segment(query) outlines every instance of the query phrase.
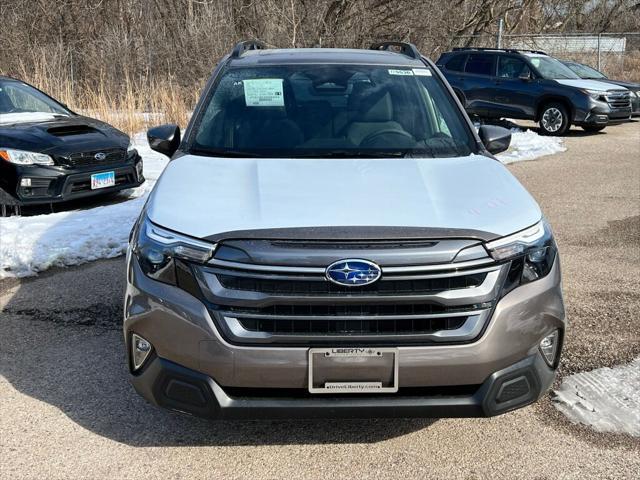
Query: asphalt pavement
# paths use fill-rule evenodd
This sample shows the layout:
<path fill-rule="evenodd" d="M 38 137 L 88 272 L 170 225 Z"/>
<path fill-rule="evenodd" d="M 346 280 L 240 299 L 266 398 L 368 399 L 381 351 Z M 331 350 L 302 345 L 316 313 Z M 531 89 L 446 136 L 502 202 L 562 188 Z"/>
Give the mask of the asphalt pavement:
<path fill-rule="evenodd" d="M 0 282 L 0 479 L 205 478 L 333 478 L 415 478 L 636 479 L 640 477 L 640 438 L 601 433 L 568 422 L 551 404 L 551 394 L 531 407 L 490 419 L 402 419 L 222 422 L 198 419 L 157 409 L 137 396 L 128 382 L 120 327 L 124 284 L 124 259 L 118 258 L 66 269 L 51 270 L 33 278 Z M 561 253 L 568 318 L 570 325 L 559 375 L 626 363 L 640 354 L 640 122 L 632 122 L 589 136 L 576 129 L 565 139 L 566 152 L 509 167 L 537 199 L 554 228 Z"/>

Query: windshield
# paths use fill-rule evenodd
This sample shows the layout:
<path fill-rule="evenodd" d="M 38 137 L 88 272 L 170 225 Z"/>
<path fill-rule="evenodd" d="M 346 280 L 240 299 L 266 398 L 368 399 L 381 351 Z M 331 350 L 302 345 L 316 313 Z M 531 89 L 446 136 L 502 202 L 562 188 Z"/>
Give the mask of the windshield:
<path fill-rule="evenodd" d="M 305 157 L 402 156 L 450 157 L 470 155 L 476 148 L 474 138 L 450 95 L 427 67 L 417 68 L 359 65 L 278 65 L 274 66 L 231 68 L 223 73 L 195 123 L 190 152 L 197 154 L 227 156 Z"/>
<path fill-rule="evenodd" d="M 0 80 L 0 123 L 11 123 L 25 121 L 41 121 L 54 118 L 60 115 L 66 116 L 72 113 L 36 89 L 18 81 L 8 80 Z"/>
<path fill-rule="evenodd" d="M 593 68 L 586 65 L 573 63 L 566 63 L 567 67 L 569 68 L 581 78 L 586 79 L 597 79 L 608 78 L 603 74 Z"/>
<path fill-rule="evenodd" d="M 528 58 L 532 64 L 543 78 L 548 79 L 579 79 L 580 77 L 574 73 L 574 72 L 561 62 L 555 58 L 543 56 L 532 56 Z"/>

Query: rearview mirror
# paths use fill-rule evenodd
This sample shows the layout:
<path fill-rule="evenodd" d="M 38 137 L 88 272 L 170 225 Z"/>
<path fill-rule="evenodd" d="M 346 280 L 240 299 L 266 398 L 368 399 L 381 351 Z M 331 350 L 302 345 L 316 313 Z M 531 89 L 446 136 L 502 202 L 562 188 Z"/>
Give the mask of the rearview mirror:
<path fill-rule="evenodd" d="M 181 139 L 179 126 L 175 124 L 166 124 L 160 126 L 154 127 L 148 130 L 147 134 L 147 138 L 151 149 L 167 156 L 170 157 L 176 152 L 180 144 Z"/>
<path fill-rule="evenodd" d="M 508 149 L 511 139 L 511 131 L 502 127 L 487 125 L 483 125 L 478 129 L 478 134 L 485 147 L 490 153 L 495 154 L 502 152 Z"/>

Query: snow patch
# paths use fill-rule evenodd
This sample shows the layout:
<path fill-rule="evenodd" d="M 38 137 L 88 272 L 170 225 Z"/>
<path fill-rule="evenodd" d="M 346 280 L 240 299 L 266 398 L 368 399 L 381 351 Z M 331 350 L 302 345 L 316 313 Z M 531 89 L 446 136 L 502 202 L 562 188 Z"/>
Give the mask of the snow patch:
<path fill-rule="evenodd" d="M 135 135 L 134 144 L 143 158 L 146 182 L 132 191 L 122 202 L 88 209 L 33 216 L 0 218 L 0 278 L 14 276 L 20 277 L 34 275 L 53 266 L 64 266 L 80 264 L 102 258 L 111 258 L 123 254 L 126 250 L 129 233 L 145 202 L 146 198 L 168 161 L 166 157 L 152 151 L 143 135 Z"/>
<path fill-rule="evenodd" d="M 559 389 L 555 391 L 554 405 L 573 422 L 588 425 L 598 431 L 607 432 L 625 433 L 636 437 L 640 436 L 640 357 L 628 365 L 611 368 L 601 368 L 588 372 L 572 375 L 564 379 Z"/>
<path fill-rule="evenodd" d="M 555 154 L 566 150 L 563 144 L 562 139 L 558 137 L 544 136 L 538 134 L 532 130 L 527 130 L 523 131 L 514 127 L 511 131 L 512 135 L 511 144 L 508 151 L 502 153 L 495 156 L 503 163 L 506 164 L 522 161 L 532 160 L 543 156 Z"/>

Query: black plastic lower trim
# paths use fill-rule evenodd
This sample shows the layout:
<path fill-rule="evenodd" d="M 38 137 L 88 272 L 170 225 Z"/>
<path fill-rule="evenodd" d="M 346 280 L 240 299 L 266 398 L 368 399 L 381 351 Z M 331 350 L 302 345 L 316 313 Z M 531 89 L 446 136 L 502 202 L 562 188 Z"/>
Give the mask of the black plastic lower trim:
<path fill-rule="evenodd" d="M 539 353 L 492 374 L 478 389 L 462 389 L 458 392 L 452 392 L 450 387 L 444 388 L 441 396 L 435 393 L 436 388 L 429 388 L 432 394 L 422 395 L 400 393 L 395 394 L 328 396 L 302 396 L 270 395 L 266 390 L 262 396 L 241 396 L 241 389 L 234 388 L 227 391 L 208 376 L 159 357 L 153 358 L 141 373 L 132 375 L 131 379 L 135 389 L 151 403 L 169 409 L 203 417 L 225 419 L 346 418 L 403 417 L 428 418 L 451 417 L 473 417 L 494 416 L 533 403 L 550 387 L 556 373 L 546 365 Z M 518 396 L 502 401 L 495 400 L 505 383 L 523 377 L 528 390 L 518 392 Z"/>

